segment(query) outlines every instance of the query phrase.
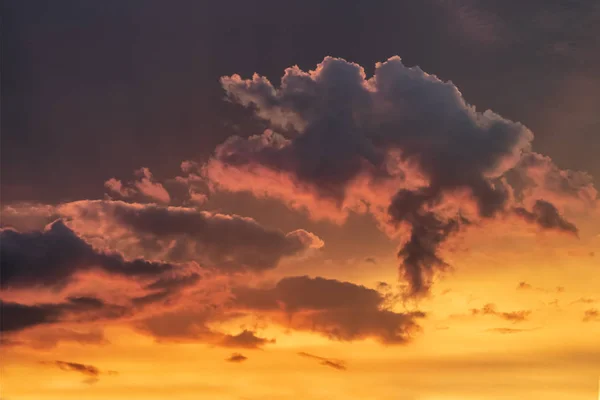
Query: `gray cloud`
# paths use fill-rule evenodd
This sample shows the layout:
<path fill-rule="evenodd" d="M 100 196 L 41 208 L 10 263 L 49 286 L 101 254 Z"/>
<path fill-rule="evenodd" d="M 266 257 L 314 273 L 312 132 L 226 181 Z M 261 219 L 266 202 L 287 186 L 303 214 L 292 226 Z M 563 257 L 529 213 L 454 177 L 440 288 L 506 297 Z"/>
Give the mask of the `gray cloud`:
<path fill-rule="evenodd" d="M 115 178 L 112 178 L 106 181 L 104 185 L 110 192 L 124 198 L 128 198 L 137 197 L 149 199 L 161 203 L 166 204 L 170 203 L 171 199 L 169 192 L 165 189 L 163 185 L 155 180 L 153 175 L 148 168 L 143 167 L 135 171 L 138 180 L 125 184 Z"/>
<path fill-rule="evenodd" d="M 147 261 L 141 258 L 130 260 L 124 259 L 122 255 L 116 252 L 101 251 L 94 248 L 64 224 L 63 220 L 57 220 L 48 226 L 43 231 L 21 232 L 10 229 L 0 229 L 0 271 L 2 287 L 26 287 L 46 285 L 59 287 L 68 283 L 77 272 L 95 269 L 100 270 L 106 273 L 132 277 L 145 277 L 157 275 L 174 268 L 171 264 Z"/>
<path fill-rule="evenodd" d="M 54 305 L 36 305 L 32 306 L 9 302 L 0 301 L 1 317 L 0 331 L 5 332 L 19 331 L 26 328 L 38 325 L 56 322 L 61 314 L 61 308 Z"/>
<path fill-rule="evenodd" d="M 541 200 L 537 200 L 532 209 L 532 211 L 529 211 L 522 207 L 515 208 L 514 212 L 528 222 L 537 224 L 539 226 L 544 229 L 553 229 L 577 235 L 578 231 L 577 227 L 574 224 L 567 221 L 561 216 L 555 206 L 548 202 Z"/>
<path fill-rule="evenodd" d="M 128 314 L 129 310 L 125 307 L 106 303 L 99 299 L 88 297 L 68 297 L 65 302 L 55 303 L 45 303 L 28 305 L 12 302 L 0 301 L 1 317 L 0 331 L 5 332 L 15 332 L 39 325 L 55 323 L 73 318 L 80 322 L 104 319 L 113 319 L 122 317 Z"/>
<path fill-rule="evenodd" d="M 183 207 L 164 207 L 151 204 L 131 204 L 118 201 L 81 201 L 62 205 L 59 209 L 62 215 L 71 220 L 75 229 L 86 235 L 98 235 L 98 229 L 105 229 L 104 236 L 116 247 L 123 246 L 125 250 L 139 250 L 142 254 L 175 261 L 197 261 L 204 267 L 212 267 L 231 272 L 248 270 L 259 271 L 275 267 L 282 258 L 301 254 L 311 248 L 318 248 L 323 245 L 322 241 L 311 233 L 300 229 L 286 233 L 262 226 L 253 219 L 239 216 L 205 212 Z"/>

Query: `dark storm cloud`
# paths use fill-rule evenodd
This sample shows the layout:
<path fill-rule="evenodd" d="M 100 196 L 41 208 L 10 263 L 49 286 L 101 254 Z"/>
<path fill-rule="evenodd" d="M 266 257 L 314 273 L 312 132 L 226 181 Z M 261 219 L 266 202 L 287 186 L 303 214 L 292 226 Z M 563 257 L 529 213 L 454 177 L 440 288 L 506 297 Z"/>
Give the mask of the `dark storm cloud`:
<path fill-rule="evenodd" d="M 293 329 L 316 332 L 336 340 L 349 341 L 367 338 L 374 338 L 383 343 L 390 344 L 399 344 L 408 342 L 419 328 L 416 320 L 425 314 L 418 312 L 398 313 L 386 308 L 386 297 L 375 290 L 347 282 L 329 279 L 301 276 L 284 278 L 273 287 L 264 289 L 259 288 L 239 287 L 232 288 L 233 306 L 245 310 L 268 312 L 269 311 L 279 314 L 279 322 Z"/>
<path fill-rule="evenodd" d="M 420 210 L 428 197 L 423 194 L 401 189 L 393 198 L 389 210 L 391 216 L 398 221 L 405 221 L 411 224 L 412 228 L 409 240 L 403 245 L 398 254 L 403 261 L 402 268 L 403 279 L 408 282 L 413 293 L 423 293 L 429 290 L 435 271 L 446 268 L 448 264 L 438 256 L 438 248 L 450 235 L 458 231 L 462 225 L 468 225 L 469 221 L 463 217 L 451 218 L 444 220 L 436 216 L 435 212 L 424 212 Z"/>
<path fill-rule="evenodd" d="M 5 332 L 19 331 L 33 326 L 50 323 L 57 321 L 62 311 L 60 307 L 55 305 L 25 305 L 16 303 L 0 301 L 0 313 L 1 318 L 0 331 Z"/>
<path fill-rule="evenodd" d="M 490 214 L 503 204 L 495 204 L 496 196 L 502 196 L 487 177 L 499 176 L 505 168 L 502 163 L 515 162 L 521 151 L 528 148 L 533 135 L 524 126 L 505 119 L 490 111 L 478 113 L 464 101 L 458 89 L 451 83 L 443 82 L 419 69 L 405 67 L 397 56 L 377 65 L 374 77 L 367 81 L 363 69 L 358 65 L 328 56 L 311 76 L 295 67 L 287 69 L 278 90 L 267 80 L 256 75 L 253 79 L 244 81 L 238 76 L 221 78 L 223 85 L 228 94 L 243 105 L 255 104 L 259 116 L 272 122 L 291 121 L 296 129 L 302 129 L 302 134 L 289 142 L 280 140 L 262 143 L 232 139 L 217 152 L 221 160 L 233 165 L 255 162 L 293 173 L 302 181 L 315 184 L 322 194 L 343 196 L 343 187 L 365 168 L 364 162 L 385 174 L 384 151 L 390 148 L 400 148 L 406 158 L 414 158 L 431 179 L 429 199 L 435 199 L 442 189 L 470 188 L 482 207 L 482 214 Z"/>
<path fill-rule="evenodd" d="M 223 170 L 253 171 L 260 168 L 289 175 L 292 184 L 322 200 L 332 201 L 341 208 L 348 195 L 348 188 L 359 176 L 368 176 L 374 183 L 393 177 L 405 177 L 394 197 L 389 199 L 387 223 L 408 225 L 411 229 L 410 237 L 399 252 L 402 273 L 409 284 L 409 295 L 427 294 L 434 273 L 446 265 L 437 252 L 449 236 L 477 219 L 490 218 L 510 211 L 512 189 L 505 176 L 530 149 L 533 136 L 530 130 L 491 111 L 479 112 L 464 100 L 457 87 L 423 71 L 418 67 L 407 68 L 397 56 L 376 65 L 374 76 L 368 80 L 362 66 L 328 56 L 314 71 L 304 72 L 297 67 L 287 68 L 278 88 L 265 78 L 256 74 L 246 81 L 237 75 L 222 78 L 221 82 L 230 99 L 246 107 L 253 107 L 257 116 L 266 121 L 273 129 L 247 139 L 232 137 L 219 147 L 206 168 L 206 174 L 227 189 L 254 191 L 257 195 L 274 192 L 274 188 L 232 185 L 222 179 Z M 573 232 L 574 226 L 562 218 L 551 202 L 537 202 L 533 211 L 519 209 L 518 214 L 545 229 L 552 228 Z M 467 192 L 476 211 L 470 213 L 441 211 L 451 195 Z M 415 183 L 404 166 L 390 157 L 395 152 L 399 152 L 402 160 L 416 166 L 426 179 L 425 183 Z M 565 175 L 554 189 L 564 191 L 568 183 L 584 178 Z"/>
<path fill-rule="evenodd" d="M 173 268 L 171 264 L 152 262 L 142 259 L 125 260 L 120 253 L 96 250 L 64 224 L 63 220 L 57 220 L 48 226 L 43 231 L 21 232 L 10 229 L 2 229 L 0 233 L 1 283 L 2 287 L 26 287 L 46 285 L 59 287 L 68 283 L 78 272 L 96 269 L 109 273 L 129 277 L 146 277 L 160 274 Z"/>
<path fill-rule="evenodd" d="M 226 361 L 236 363 L 240 363 L 246 361 L 248 358 L 240 353 L 232 353 L 231 356 L 226 359 Z"/>
<path fill-rule="evenodd" d="M 486 304 L 480 309 L 471 309 L 471 314 L 475 316 L 480 315 L 492 315 L 511 322 L 515 323 L 527 321 L 532 312 L 530 310 L 526 310 L 507 312 L 499 312 L 494 304 Z"/>
<path fill-rule="evenodd" d="M 149 204 L 131 204 L 118 201 L 81 201 L 64 205 L 59 208 L 64 216 L 73 220 L 73 225 L 80 228 L 83 234 L 97 235 L 96 226 L 106 228 L 105 236 L 117 246 L 121 243 L 132 242 L 132 247 L 138 247 L 153 256 L 178 261 L 197 261 L 207 267 L 213 267 L 232 272 L 247 270 L 259 271 L 275 267 L 283 257 L 298 255 L 311 248 L 317 248 L 323 245 L 322 241 L 311 233 L 300 229 L 287 233 L 264 227 L 254 220 L 236 215 L 228 215 L 199 211 L 191 208 L 173 207 L 165 207 Z"/>
<path fill-rule="evenodd" d="M 114 319 L 122 317 L 128 314 L 129 310 L 125 307 L 117 305 L 108 304 L 99 299 L 88 297 L 69 297 L 66 301 L 59 303 L 47 303 L 28 305 L 11 302 L 0 301 L 1 320 L 0 331 L 5 332 L 15 332 L 39 325 L 55 323 L 67 320 L 74 318 L 78 321 L 92 321 L 102 319 Z"/>
<path fill-rule="evenodd" d="M 343 361 L 326 358 L 308 353 L 304 352 L 299 352 L 298 355 L 304 357 L 313 359 L 318 360 L 321 365 L 325 366 L 339 370 L 347 370 L 346 363 Z"/>
<path fill-rule="evenodd" d="M 225 347 L 242 348 L 253 349 L 262 347 L 267 344 L 271 343 L 275 343 L 275 339 L 269 339 L 258 337 L 253 331 L 245 330 L 240 333 L 236 335 L 225 335 L 223 339 L 220 343 L 221 346 Z"/>

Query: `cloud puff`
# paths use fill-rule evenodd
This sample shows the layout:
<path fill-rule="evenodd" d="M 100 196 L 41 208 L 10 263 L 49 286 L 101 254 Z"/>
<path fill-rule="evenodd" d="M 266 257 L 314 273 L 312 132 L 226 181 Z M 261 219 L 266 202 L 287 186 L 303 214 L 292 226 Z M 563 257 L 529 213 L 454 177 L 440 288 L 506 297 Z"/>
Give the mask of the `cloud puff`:
<path fill-rule="evenodd" d="M 308 353 L 304 352 L 299 352 L 298 355 L 304 357 L 313 359 L 318 360 L 321 365 L 325 366 L 339 370 L 345 370 L 347 369 L 345 361 L 340 360 L 336 360 L 322 357 Z"/>
<path fill-rule="evenodd" d="M 597 309 L 591 308 L 593 309 L 589 309 L 584 312 L 583 322 L 585 322 L 600 321 L 600 313 Z"/>
<path fill-rule="evenodd" d="M 99 379 L 100 375 L 104 374 L 109 375 L 116 375 L 119 373 L 115 371 L 108 371 L 104 372 L 92 365 L 73 362 L 63 361 L 57 360 L 50 362 L 42 362 L 42 364 L 47 365 L 54 366 L 64 371 L 71 372 L 76 372 L 84 375 L 88 377 L 88 379 L 84 380 L 84 383 L 91 384 L 96 383 Z"/>
<path fill-rule="evenodd" d="M 246 361 L 248 358 L 240 353 L 232 353 L 231 356 L 226 359 L 227 362 L 240 363 Z"/>
<path fill-rule="evenodd" d="M 122 181 L 112 178 L 106 181 L 104 185 L 109 191 L 123 198 L 130 198 L 139 195 L 157 202 L 165 204 L 170 203 L 171 199 L 169 192 L 164 187 L 161 183 L 155 181 L 153 175 L 148 168 L 143 167 L 135 171 L 135 174 L 139 179 L 128 184 L 123 184 Z"/>
<path fill-rule="evenodd" d="M 272 318 L 282 325 L 297 330 L 315 332 L 336 340 L 349 341 L 372 338 L 387 344 L 400 344 L 408 342 L 419 329 L 416 319 L 425 315 L 419 312 L 405 313 L 395 312 L 386 307 L 387 298 L 375 290 L 347 282 L 330 279 L 299 276 L 283 278 L 272 288 L 233 287 L 231 291 L 233 298 L 233 307 L 237 309 L 267 313 L 271 312 Z"/>
<path fill-rule="evenodd" d="M 62 370 L 67 371 L 72 371 L 76 372 L 93 377 L 96 377 L 100 374 L 100 370 L 95 366 L 78 363 L 62 361 L 55 361 L 51 364 L 53 364 Z"/>
<path fill-rule="evenodd" d="M 546 177 L 534 181 L 545 190 L 532 190 L 531 172 L 523 158 L 540 159 L 530 151 L 533 134 L 522 124 L 508 120 L 491 111 L 479 112 L 465 101 L 457 87 L 450 82 L 444 82 L 417 67 L 407 68 L 397 56 L 376 65 L 374 77 L 367 79 L 362 66 L 328 56 L 314 71 L 304 72 L 297 67 L 287 68 L 278 88 L 258 74 L 246 80 L 237 75 L 222 78 L 221 82 L 230 99 L 246 107 L 253 107 L 257 115 L 271 125 L 265 133 L 248 138 L 232 137 L 216 149 L 214 156 L 204 167 L 204 173 L 216 189 L 253 192 L 257 197 L 268 196 L 282 200 L 292 208 L 308 210 L 312 217 L 343 221 L 349 210 L 372 213 L 383 227 L 410 231 L 399 252 L 402 274 L 409 285 L 409 295 L 427 295 L 435 272 L 447 265 L 437 252 L 447 238 L 478 220 L 514 213 L 526 221 L 547 228 L 573 232 L 576 227 L 563 219 L 555 205 L 543 196 L 553 193 L 563 197 L 571 190 L 595 200 L 596 194 L 584 174 L 563 172 L 544 158 Z M 517 167 L 520 171 L 512 176 L 522 177 L 516 191 L 509 182 L 508 173 Z"/>
<path fill-rule="evenodd" d="M 115 178 L 111 178 L 104 183 L 105 188 L 114 193 L 124 198 L 128 198 L 134 196 L 137 192 L 131 188 L 125 187 L 121 181 Z"/>
<path fill-rule="evenodd" d="M 254 332 L 247 330 L 243 330 L 242 332 L 236 335 L 225 335 L 223 339 L 220 343 L 221 346 L 225 347 L 246 348 L 251 349 L 263 347 L 265 345 L 271 343 L 275 343 L 275 339 L 269 339 L 258 337 Z"/>
<path fill-rule="evenodd" d="M 323 243 L 318 237 L 311 233 L 301 229 L 286 233 L 273 229 L 266 228 L 251 218 L 200 211 L 191 208 L 177 207 L 164 207 L 152 204 L 132 204 L 119 201 L 80 201 L 62 205 L 58 208 L 61 215 L 68 219 L 71 226 L 83 236 L 102 236 L 114 246 L 124 252 L 137 251 L 139 255 L 146 255 L 155 258 L 177 261 L 198 261 L 202 266 L 218 268 L 223 271 L 258 271 L 274 268 L 282 258 L 301 254 L 308 250 L 322 247 Z"/>
<path fill-rule="evenodd" d="M 199 206 L 203 205 L 208 199 L 208 195 L 205 193 L 209 190 L 209 185 L 205 178 L 201 174 L 201 169 L 199 164 L 193 161 L 187 160 L 182 162 L 180 167 L 185 176 L 178 176 L 170 181 L 180 185 L 182 185 L 187 188 L 188 194 L 188 198 L 187 202 L 191 203 L 192 205 Z"/>
<path fill-rule="evenodd" d="M 10 229 L 0 229 L 0 271 L 2 287 L 28 287 L 45 285 L 50 286 L 60 287 L 66 284 L 79 272 L 96 269 L 106 273 L 132 277 L 142 277 L 153 276 L 172 269 L 172 265 L 167 263 L 151 262 L 141 258 L 126 260 L 120 253 L 97 250 L 66 226 L 62 220 L 57 220 L 46 227 L 43 231 L 21 232 Z"/>

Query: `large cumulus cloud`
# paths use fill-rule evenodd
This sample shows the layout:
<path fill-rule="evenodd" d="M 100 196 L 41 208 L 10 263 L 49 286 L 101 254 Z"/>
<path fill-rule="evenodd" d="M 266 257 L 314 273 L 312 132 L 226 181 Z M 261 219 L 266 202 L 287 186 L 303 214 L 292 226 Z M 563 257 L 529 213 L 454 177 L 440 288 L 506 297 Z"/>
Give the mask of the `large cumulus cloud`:
<path fill-rule="evenodd" d="M 548 159 L 531 152 L 532 132 L 520 123 L 511 121 L 489 110 L 480 112 L 466 102 L 455 85 L 428 74 L 417 67 L 407 68 L 397 56 L 376 65 L 374 76 L 367 79 L 362 66 L 328 56 L 314 71 L 304 72 L 297 67 L 287 68 L 278 87 L 257 74 L 246 80 L 237 75 L 222 78 L 221 82 L 230 99 L 255 110 L 256 115 L 269 123 L 271 128 L 264 133 L 248 138 L 232 137 L 219 147 L 203 171 L 216 188 L 237 191 L 250 191 L 259 196 L 271 196 L 281 199 L 294 208 L 304 208 L 314 217 L 342 220 L 349 209 L 374 213 L 382 227 L 409 231 L 399 252 L 402 273 L 409 285 L 409 295 L 426 295 L 436 271 L 446 265 L 438 253 L 440 247 L 450 235 L 480 220 L 515 214 L 526 222 L 572 233 L 577 229 L 560 215 L 562 204 L 552 204 L 553 197 L 575 196 L 595 203 L 596 193 L 586 174 L 563 172 Z"/>

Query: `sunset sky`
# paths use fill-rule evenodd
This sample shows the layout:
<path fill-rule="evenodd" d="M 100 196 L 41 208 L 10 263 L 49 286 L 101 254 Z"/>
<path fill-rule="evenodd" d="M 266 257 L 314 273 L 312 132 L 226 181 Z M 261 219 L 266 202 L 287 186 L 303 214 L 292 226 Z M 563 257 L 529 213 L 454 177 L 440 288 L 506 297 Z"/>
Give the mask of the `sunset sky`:
<path fill-rule="evenodd" d="M 600 206 L 597 180 L 600 170 L 600 3 L 594 0 L 252 1 L 74 1 L 3 0 L 1 71 L 0 400 L 284 400 L 492 400 L 496 399 L 595 400 L 600 396 Z"/>

